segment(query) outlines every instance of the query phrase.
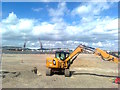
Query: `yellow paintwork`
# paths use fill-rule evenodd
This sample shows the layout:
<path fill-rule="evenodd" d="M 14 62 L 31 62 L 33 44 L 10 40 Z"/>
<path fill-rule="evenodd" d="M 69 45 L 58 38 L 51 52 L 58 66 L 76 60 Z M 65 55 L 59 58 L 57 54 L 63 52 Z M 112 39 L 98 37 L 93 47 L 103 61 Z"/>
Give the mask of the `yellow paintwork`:
<path fill-rule="evenodd" d="M 46 61 L 46 67 L 51 68 L 67 68 L 68 67 L 67 62 L 68 61 L 72 58 L 77 54 L 81 52 L 82 52 L 82 48 L 79 46 L 68 56 L 70 57 L 68 57 L 63 61 L 56 58 L 47 58 Z M 56 62 L 56 65 L 53 64 L 53 60 L 57 61 Z"/>
<path fill-rule="evenodd" d="M 118 63 L 119 61 L 119 59 L 109 54 L 105 51 L 100 49 L 101 48 L 96 48 L 96 50 L 95 54 L 97 55 L 101 54 L 103 58 L 108 59 L 106 60 L 110 60 L 110 59 L 115 62 Z"/>
<path fill-rule="evenodd" d="M 50 68 L 58 68 L 59 66 L 59 62 L 57 58 L 52 58 L 50 57 L 46 59 L 46 66 Z M 57 61 L 56 62 L 56 65 L 53 64 L 53 60 Z"/>

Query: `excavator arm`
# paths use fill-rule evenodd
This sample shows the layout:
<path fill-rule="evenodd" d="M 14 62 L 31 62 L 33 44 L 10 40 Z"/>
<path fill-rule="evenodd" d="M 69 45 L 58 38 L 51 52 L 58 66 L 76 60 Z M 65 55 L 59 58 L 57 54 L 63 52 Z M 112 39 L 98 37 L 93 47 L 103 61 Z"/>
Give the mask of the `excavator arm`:
<path fill-rule="evenodd" d="M 83 45 L 84 50 L 86 51 L 87 50 L 91 52 L 96 55 L 101 56 L 102 59 L 106 61 L 112 61 L 118 63 L 119 61 L 118 57 L 115 56 L 110 54 L 103 50 L 99 48 L 95 48 L 97 49 Z"/>
<path fill-rule="evenodd" d="M 112 61 L 118 63 L 119 61 L 119 59 L 118 58 L 114 56 L 99 48 L 95 48 L 89 47 L 81 44 L 69 55 L 70 56 L 66 58 L 64 63 L 64 67 L 67 68 L 71 67 L 70 66 L 77 57 L 79 54 L 80 53 L 84 51 L 86 52 L 90 52 L 96 55 L 101 56 L 102 59 L 106 61 Z"/>
<path fill-rule="evenodd" d="M 79 54 L 79 53 L 83 52 L 83 48 L 80 44 L 69 56 L 69 58 L 68 56 L 65 60 L 65 68 L 69 68 L 70 66 L 77 57 Z"/>
<path fill-rule="evenodd" d="M 111 55 L 105 51 L 100 49 L 101 48 L 96 48 L 95 53 L 97 55 L 101 56 L 102 59 L 108 61 L 112 61 L 118 63 L 119 62 L 118 58 L 112 55 Z"/>

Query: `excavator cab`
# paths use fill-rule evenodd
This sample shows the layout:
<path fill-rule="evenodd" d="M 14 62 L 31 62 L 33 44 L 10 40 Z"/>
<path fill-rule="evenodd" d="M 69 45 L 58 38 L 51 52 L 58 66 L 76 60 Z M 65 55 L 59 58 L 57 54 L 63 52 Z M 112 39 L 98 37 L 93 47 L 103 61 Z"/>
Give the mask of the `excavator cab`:
<path fill-rule="evenodd" d="M 70 53 L 68 52 L 60 51 L 56 51 L 55 54 L 55 58 L 56 58 L 63 61 L 68 57 Z"/>

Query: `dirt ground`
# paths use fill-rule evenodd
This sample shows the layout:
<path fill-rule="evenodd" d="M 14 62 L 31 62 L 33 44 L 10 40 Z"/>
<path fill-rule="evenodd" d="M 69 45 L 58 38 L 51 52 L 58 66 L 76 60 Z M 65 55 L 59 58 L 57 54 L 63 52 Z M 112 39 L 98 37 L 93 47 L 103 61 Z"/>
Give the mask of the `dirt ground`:
<path fill-rule="evenodd" d="M 63 75 L 61 75 L 55 74 L 51 76 L 47 76 L 45 75 L 46 71 L 46 57 L 54 57 L 54 55 L 52 54 L 11 54 L 3 54 L 2 57 L 2 74 L 4 74 L 0 77 L 2 77 L 2 87 L 5 88 L 118 88 L 118 85 L 114 83 L 113 82 L 116 76 L 118 76 L 118 64 L 111 62 L 103 61 L 101 58 L 91 54 L 80 54 L 71 66 L 71 68 L 70 69 L 72 74 L 71 77 L 66 77 Z M 37 67 L 38 71 L 38 75 L 32 72 L 33 67 Z"/>

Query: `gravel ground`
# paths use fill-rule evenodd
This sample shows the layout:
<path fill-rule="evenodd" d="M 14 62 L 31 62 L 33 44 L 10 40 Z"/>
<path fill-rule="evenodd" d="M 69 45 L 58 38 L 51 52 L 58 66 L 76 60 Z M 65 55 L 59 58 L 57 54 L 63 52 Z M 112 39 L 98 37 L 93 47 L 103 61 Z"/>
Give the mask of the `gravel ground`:
<path fill-rule="evenodd" d="M 46 76 L 45 74 L 46 68 L 45 63 L 46 65 L 46 57 L 54 57 L 54 55 L 52 54 L 25 54 L 27 55 L 19 54 L 3 54 L 2 57 L 2 75 L 3 73 L 2 80 L 2 87 L 5 88 L 116 88 L 119 86 L 113 82 L 116 76 L 118 76 L 118 64 L 117 64 L 113 62 L 107 62 L 102 60 L 101 58 L 91 54 L 80 54 L 71 66 L 71 68 L 70 69 L 72 74 L 71 77 L 64 77 L 64 75 L 55 74 L 51 76 Z M 32 71 L 34 67 L 37 67 L 38 71 L 38 75 L 33 72 Z"/>

